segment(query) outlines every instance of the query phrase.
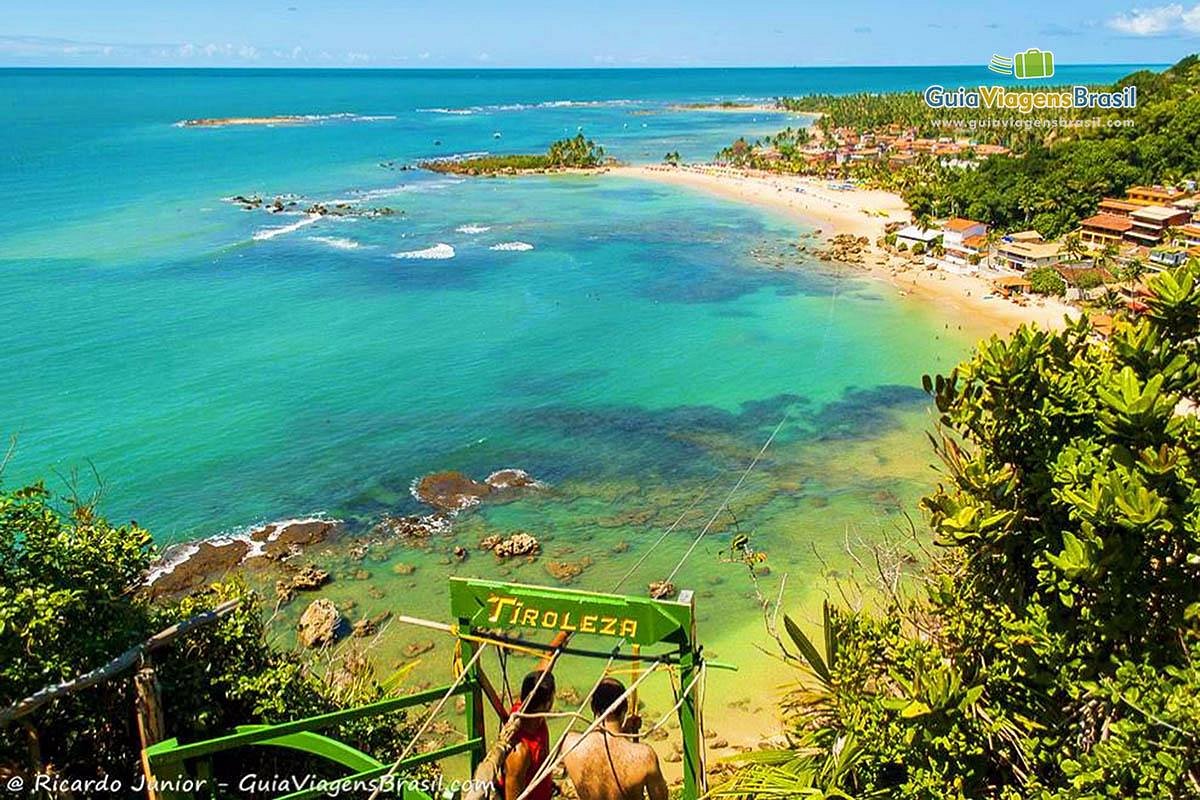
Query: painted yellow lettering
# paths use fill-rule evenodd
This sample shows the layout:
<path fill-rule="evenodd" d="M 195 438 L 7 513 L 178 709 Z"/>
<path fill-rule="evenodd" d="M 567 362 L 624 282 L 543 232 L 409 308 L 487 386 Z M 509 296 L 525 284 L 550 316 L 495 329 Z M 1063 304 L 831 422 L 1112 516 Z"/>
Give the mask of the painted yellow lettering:
<path fill-rule="evenodd" d="M 597 615 L 584 615 L 581 620 L 579 630 L 580 632 L 589 633 L 595 633 L 596 631 Z"/>
<path fill-rule="evenodd" d="M 488 598 L 487 602 L 492 608 L 491 612 L 487 618 L 489 622 L 497 622 L 505 608 L 516 603 L 516 599 L 511 597 L 502 597 L 493 595 Z"/>
<path fill-rule="evenodd" d="M 537 625 L 539 611 L 535 608 L 525 608 L 520 624 L 524 626 L 533 627 Z"/>
<path fill-rule="evenodd" d="M 620 636 L 631 639 L 637 636 L 637 621 L 633 619 L 625 619 L 621 621 L 620 632 Z"/>
<path fill-rule="evenodd" d="M 617 619 L 612 617 L 601 617 L 601 628 L 600 633 L 603 635 L 607 635 L 611 636 L 616 635 Z"/>

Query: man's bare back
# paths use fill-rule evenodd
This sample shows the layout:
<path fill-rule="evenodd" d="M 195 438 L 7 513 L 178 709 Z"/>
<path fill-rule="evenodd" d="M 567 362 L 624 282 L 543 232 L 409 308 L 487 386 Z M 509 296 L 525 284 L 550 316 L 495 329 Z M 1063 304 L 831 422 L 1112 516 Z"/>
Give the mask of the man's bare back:
<path fill-rule="evenodd" d="M 647 797 L 651 800 L 667 800 L 668 792 L 655 751 L 649 746 L 614 735 L 604 727 L 582 736 L 570 734 L 564 744 L 569 751 L 563 762 L 581 800 L 642 800 Z"/>

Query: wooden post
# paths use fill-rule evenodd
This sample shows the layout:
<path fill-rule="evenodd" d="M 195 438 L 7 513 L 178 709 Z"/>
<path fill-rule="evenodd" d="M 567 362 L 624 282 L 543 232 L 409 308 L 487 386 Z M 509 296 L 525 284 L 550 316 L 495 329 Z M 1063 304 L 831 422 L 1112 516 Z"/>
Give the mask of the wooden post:
<path fill-rule="evenodd" d="M 155 670 L 148 660 L 134 675 L 135 703 L 137 724 L 141 747 L 141 760 L 146 782 L 148 800 L 160 800 L 161 796 L 155 783 L 155 778 L 145 754 L 148 747 L 165 739 L 165 721 L 161 705 L 159 687 Z"/>
<path fill-rule="evenodd" d="M 641 674 L 640 645 L 635 643 L 631 647 L 631 652 L 637 658 L 632 664 L 632 670 L 630 678 L 635 687 L 631 693 L 629 705 L 631 715 L 640 717 L 638 690 L 636 687 L 637 682 Z M 635 735 L 633 741 L 637 742 L 640 741 L 640 736 Z"/>

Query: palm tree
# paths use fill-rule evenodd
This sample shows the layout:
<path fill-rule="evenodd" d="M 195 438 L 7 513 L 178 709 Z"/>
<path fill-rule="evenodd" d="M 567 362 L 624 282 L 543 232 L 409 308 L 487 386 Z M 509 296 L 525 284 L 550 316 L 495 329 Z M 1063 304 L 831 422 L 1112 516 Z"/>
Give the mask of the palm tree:
<path fill-rule="evenodd" d="M 1002 239 L 1003 235 L 1001 231 L 993 227 L 989 227 L 986 232 L 985 239 L 987 250 L 987 263 L 989 270 L 994 270 L 994 252 L 996 243 Z"/>
<path fill-rule="evenodd" d="M 1121 269 L 1121 277 L 1128 282 L 1130 296 L 1133 297 L 1136 283 L 1144 276 L 1147 270 L 1147 266 L 1144 260 L 1139 257 L 1133 257 L 1126 262 Z"/>
<path fill-rule="evenodd" d="M 1073 233 L 1064 238 L 1064 244 L 1063 251 L 1071 260 L 1076 261 L 1082 260 L 1087 251 L 1078 233 Z"/>
<path fill-rule="evenodd" d="M 1107 269 L 1114 264 L 1119 253 L 1118 249 L 1113 243 L 1109 242 L 1104 245 L 1094 259 L 1094 265 L 1099 269 Z"/>

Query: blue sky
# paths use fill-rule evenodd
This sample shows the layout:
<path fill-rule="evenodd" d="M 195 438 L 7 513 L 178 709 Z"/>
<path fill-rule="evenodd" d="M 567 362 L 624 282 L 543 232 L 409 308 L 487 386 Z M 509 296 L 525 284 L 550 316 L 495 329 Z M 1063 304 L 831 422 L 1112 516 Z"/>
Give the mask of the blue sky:
<path fill-rule="evenodd" d="M 771 0 L 667 2 L 619 0 L 583 5 L 543 0 L 408 2 L 401 0 L 156 0 L 41 0 L 4 0 L 0 14 L 0 65 L 303 66 L 380 67 L 759 66 L 984 63 L 992 52 L 1008 53 L 1034 46 L 1054 51 L 1058 63 L 1163 63 L 1200 50 L 1200 1 L 1134 4 L 1104 0 L 1014 1 L 985 6 L 900 0 L 816 4 Z"/>

